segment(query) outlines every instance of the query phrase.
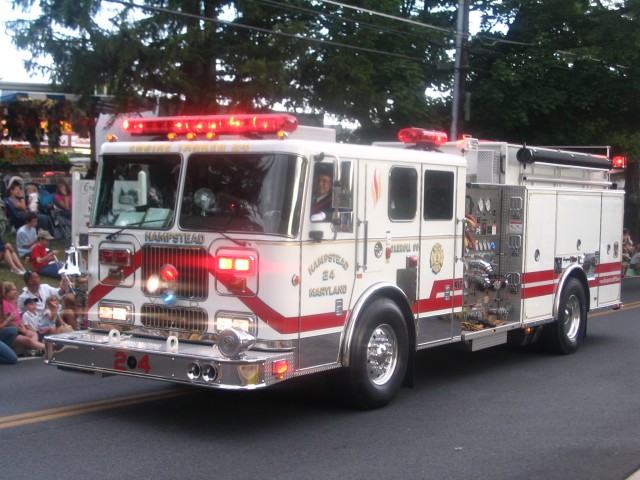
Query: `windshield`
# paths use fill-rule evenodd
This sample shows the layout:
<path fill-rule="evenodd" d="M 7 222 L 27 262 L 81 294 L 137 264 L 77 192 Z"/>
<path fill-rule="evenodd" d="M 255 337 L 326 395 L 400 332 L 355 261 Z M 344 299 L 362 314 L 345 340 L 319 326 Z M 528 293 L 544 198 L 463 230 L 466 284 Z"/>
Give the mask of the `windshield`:
<path fill-rule="evenodd" d="M 138 227 L 148 229 L 164 229 L 171 225 L 175 217 L 177 185 L 180 173 L 180 157 L 176 155 L 151 155 L 147 156 L 113 155 L 105 155 L 102 160 L 100 180 L 97 184 L 97 203 L 91 223 L 96 226 Z"/>
<path fill-rule="evenodd" d="M 182 229 L 191 230 L 258 232 L 291 236 L 296 236 L 299 230 L 304 162 L 302 158 L 289 154 L 265 154 L 233 153 L 231 154 L 195 154 L 190 157 L 186 173 L 179 224 Z"/>

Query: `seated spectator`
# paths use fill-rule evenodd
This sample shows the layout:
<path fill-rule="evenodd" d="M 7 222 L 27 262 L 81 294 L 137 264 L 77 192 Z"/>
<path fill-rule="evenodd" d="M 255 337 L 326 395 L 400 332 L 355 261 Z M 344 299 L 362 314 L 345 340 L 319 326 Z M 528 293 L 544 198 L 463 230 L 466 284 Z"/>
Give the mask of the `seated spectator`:
<path fill-rule="evenodd" d="M 2 292 L 4 300 L 2 302 L 2 310 L 6 317 L 9 313 L 13 313 L 15 318 L 14 325 L 18 330 L 18 333 L 30 339 L 28 346 L 29 350 L 44 350 L 44 344 L 38 340 L 38 332 L 27 327 L 22 321 L 18 307 L 18 290 L 13 282 L 4 282 L 2 285 Z"/>
<path fill-rule="evenodd" d="M 2 285 L 2 290 L 0 293 L 3 297 L 2 306 L 2 311 L 6 318 L 11 314 L 14 320 L 12 325 L 16 327 L 18 334 L 27 338 L 29 340 L 20 341 L 28 350 L 43 351 L 45 346 L 39 340 L 38 333 L 24 325 L 19 312 L 17 304 L 17 288 L 13 282 L 4 282 Z"/>
<path fill-rule="evenodd" d="M 25 187 L 26 193 L 26 199 L 27 207 L 29 212 L 38 213 L 39 211 L 39 196 L 37 186 L 30 184 Z"/>
<path fill-rule="evenodd" d="M 38 232 L 36 245 L 31 249 L 31 262 L 32 270 L 37 273 L 52 278 L 61 278 L 60 272 L 58 272 L 61 267 L 56 260 L 56 255 L 61 252 L 49 248 L 50 242 L 53 238 L 48 231 L 45 230 Z"/>
<path fill-rule="evenodd" d="M 30 298 L 34 298 L 36 301 L 36 312 L 39 317 L 45 308 L 44 301 L 47 298 L 52 295 L 62 296 L 69 291 L 69 284 L 68 279 L 64 278 L 61 281 L 58 289 L 47 284 L 42 284 L 39 274 L 33 271 L 28 271 L 24 274 L 23 278 L 25 285 L 24 292 L 18 297 L 18 307 L 20 312 L 24 314 L 25 308 L 25 301 Z"/>
<path fill-rule="evenodd" d="M 28 210 L 21 184 L 14 182 L 9 188 L 9 194 L 6 198 L 6 204 L 10 215 L 9 215 L 11 223 L 16 229 L 21 227 L 26 221 L 26 215 Z M 50 221 L 48 216 L 43 214 L 37 214 L 38 218 L 38 228 L 43 229 L 50 229 Z"/>
<path fill-rule="evenodd" d="M 55 295 L 50 295 L 45 302 L 45 308 L 43 311 L 39 321 L 39 333 L 42 335 L 66 332 L 75 330 L 72 326 L 64 322 L 60 316 L 60 307 L 59 298 Z"/>
<path fill-rule="evenodd" d="M 22 189 L 19 183 L 14 182 L 9 186 L 8 194 L 5 198 L 5 202 L 7 209 L 8 218 L 11 224 L 15 229 L 19 228 L 24 224 L 25 220 L 26 205 Z"/>
<path fill-rule="evenodd" d="M 12 348 L 16 340 L 19 335 L 16 327 L 9 326 L 9 322 L 4 320 L 0 322 L 0 364 L 13 364 L 17 363 L 18 359 L 17 355 Z"/>
<path fill-rule="evenodd" d="M 640 242 L 636 247 L 636 252 L 629 261 L 629 265 L 626 272 L 626 276 L 638 276 L 640 273 Z"/>
<path fill-rule="evenodd" d="M 622 254 L 622 276 L 626 275 L 628 269 L 630 264 L 631 259 L 635 253 L 634 243 L 630 236 L 630 233 L 628 229 L 624 228 L 623 231 Z"/>
<path fill-rule="evenodd" d="M 38 221 L 36 213 L 30 212 L 26 216 L 26 222 L 23 226 L 19 228 L 16 234 L 16 245 L 18 252 L 18 256 L 23 259 L 31 256 L 31 249 L 37 244 L 37 225 Z"/>
<path fill-rule="evenodd" d="M 10 243 L 5 243 L 5 242 L 0 234 L 0 259 L 4 260 L 7 265 L 13 274 L 23 275 L 26 271 L 16 253 L 13 247 Z"/>
<path fill-rule="evenodd" d="M 67 324 L 71 325 L 75 329 L 73 330 L 78 330 L 80 326 L 79 320 L 82 315 L 82 310 L 78 305 L 76 301 L 74 293 L 68 293 L 63 296 L 62 301 L 62 310 L 60 314 L 61 319 Z"/>
<path fill-rule="evenodd" d="M 19 334 L 18 330 L 14 323 L 16 319 L 14 313 L 9 313 L 6 315 L 2 312 L 0 312 L 0 364 L 16 364 L 18 358 L 16 352 L 17 350 L 29 348 L 29 338 Z"/>
<path fill-rule="evenodd" d="M 72 195 L 65 181 L 60 181 L 57 186 L 57 190 L 54 196 L 54 200 L 56 207 L 62 211 L 62 214 L 65 218 L 70 219 L 72 210 Z"/>
<path fill-rule="evenodd" d="M 38 299 L 34 297 L 29 297 L 24 300 L 23 306 L 25 310 L 22 314 L 21 319 L 26 328 L 30 330 L 35 332 L 39 341 L 42 341 L 44 337 L 44 334 L 40 334 L 40 319 L 41 315 L 37 311 L 37 307 Z"/>

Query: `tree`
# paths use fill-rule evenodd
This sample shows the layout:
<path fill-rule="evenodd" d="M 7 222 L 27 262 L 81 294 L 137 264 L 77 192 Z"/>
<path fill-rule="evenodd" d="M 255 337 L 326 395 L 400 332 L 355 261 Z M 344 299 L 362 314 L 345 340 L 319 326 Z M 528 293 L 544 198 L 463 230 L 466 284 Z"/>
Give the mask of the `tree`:
<path fill-rule="evenodd" d="M 468 86 L 472 97 L 472 117 L 466 131 L 479 137 L 546 145 L 611 145 L 614 154 L 623 154 L 636 161 L 640 160 L 640 117 L 636 114 L 640 108 L 640 54 L 639 1 L 614 2 L 577 0 L 541 0 L 534 2 L 504 0 L 500 2 L 486 1 L 476 2 L 476 7 L 484 11 L 483 29 L 471 44 L 471 72 Z M 626 185 L 627 194 L 626 223 L 639 239 L 640 194 L 638 187 L 637 164 L 630 166 Z"/>
<path fill-rule="evenodd" d="M 426 21 L 450 28 L 450 13 L 438 11 L 438 2 L 416 2 L 412 0 L 364 0 L 358 3 L 364 10 L 358 11 L 329 3 L 298 0 L 147 0 L 143 8 L 135 8 L 124 0 L 39 0 L 40 14 L 36 21 L 11 21 L 15 43 L 35 55 L 30 68 L 47 69 L 55 83 L 73 91 L 90 95 L 95 88 L 105 88 L 117 98 L 120 111 L 136 108 L 141 98 L 160 99 L 168 112 L 181 114 L 226 111 L 252 111 L 269 110 L 280 104 L 293 111 L 329 114 L 359 122 L 365 131 L 384 131 L 409 123 L 431 121 L 443 123 L 437 114 L 438 103 L 425 97 L 426 88 L 442 89 L 449 80 L 434 69 L 435 62 L 445 60 L 450 41 L 445 33 L 373 15 L 366 8 L 403 18 Z M 54 62 L 48 68 L 37 64 L 38 57 L 50 55 Z M 103 26 L 96 19 L 105 18 L 105 6 L 110 6 L 110 26 Z M 34 0 L 14 0 L 14 5 L 26 8 L 34 5 Z"/>

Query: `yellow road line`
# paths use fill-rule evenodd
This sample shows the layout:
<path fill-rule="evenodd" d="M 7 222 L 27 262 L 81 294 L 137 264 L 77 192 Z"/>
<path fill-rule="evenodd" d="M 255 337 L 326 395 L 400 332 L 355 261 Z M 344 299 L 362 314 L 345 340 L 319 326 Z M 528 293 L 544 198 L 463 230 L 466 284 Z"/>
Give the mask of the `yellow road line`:
<path fill-rule="evenodd" d="M 110 399 L 97 401 L 30 412 L 4 417 L 0 417 L 0 429 L 8 428 L 40 422 L 53 420 L 61 418 L 117 408 L 162 399 L 166 399 L 181 396 L 192 393 L 196 390 L 190 389 L 176 391 L 166 390 L 157 392 L 138 394 Z"/>

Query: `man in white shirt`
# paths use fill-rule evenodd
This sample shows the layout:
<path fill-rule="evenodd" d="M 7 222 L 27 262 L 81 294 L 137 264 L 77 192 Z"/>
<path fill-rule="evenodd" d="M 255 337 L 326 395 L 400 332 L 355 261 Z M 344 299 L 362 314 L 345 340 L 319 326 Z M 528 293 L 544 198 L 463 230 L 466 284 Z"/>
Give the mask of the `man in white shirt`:
<path fill-rule="evenodd" d="M 16 234 L 16 245 L 19 257 L 23 259 L 31 254 L 31 249 L 37 242 L 37 229 L 38 219 L 37 214 L 30 212 L 26 214 L 26 222 L 23 226 L 19 228 Z"/>
<path fill-rule="evenodd" d="M 45 307 L 45 301 L 50 296 L 56 296 L 61 297 L 69 291 L 69 280 L 64 276 L 61 281 L 58 289 L 47 284 L 43 284 L 38 273 L 31 271 L 27 271 L 23 277 L 25 287 L 23 292 L 18 299 L 18 308 L 21 314 L 25 312 L 25 307 L 24 303 L 27 298 L 36 298 L 36 312 L 41 315 Z"/>

